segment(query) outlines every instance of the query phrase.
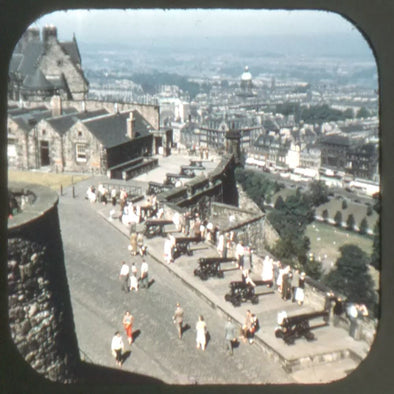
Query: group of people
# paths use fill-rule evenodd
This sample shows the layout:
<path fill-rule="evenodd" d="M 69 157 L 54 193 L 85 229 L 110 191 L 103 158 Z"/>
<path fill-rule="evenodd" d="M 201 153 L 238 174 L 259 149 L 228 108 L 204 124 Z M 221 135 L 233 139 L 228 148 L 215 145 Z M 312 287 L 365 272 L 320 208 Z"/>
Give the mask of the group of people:
<path fill-rule="evenodd" d="M 225 346 L 231 356 L 232 355 L 234 344 L 240 337 L 244 342 L 248 341 L 251 345 L 254 340 L 254 334 L 258 329 L 258 320 L 255 314 L 251 313 L 248 309 L 245 322 L 240 331 L 240 336 L 237 335 L 236 328 L 231 318 L 229 316 L 224 328 L 225 330 Z M 196 348 L 205 351 L 207 343 L 208 330 L 206 322 L 203 316 L 199 315 L 195 325 L 196 337 Z M 172 317 L 173 322 L 176 327 L 179 339 L 182 339 L 184 327 L 184 311 L 179 302 L 178 302 L 174 313 Z"/>
<path fill-rule="evenodd" d="M 130 235 L 130 242 L 128 246 L 128 250 L 129 250 L 131 255 L 134 256 L 138 255 L 145 256 L 146 254 L 147 247 L 144 243 L 144 238 L 143 234 L 144 233 L 132 231 Z"/>
<path fill-rule="evenodd" d="M 139 287 L 144 288 L 149 288 L 149 267 L 147 262 L 143 258 L 140 269 L 140 273 L 138 276 L 138 270 L 136 265 L 133 261 L 131 268 L 124 260 L 122 263 L 119 278 L 121 282 L 121 290 L 127 293 L 131 291 L 138 291 Z"/>
<path fill-rule="evenodd" d="M 284 301 L 290 300 L 299 304 L 297 305 L 303 305 L 305 295 L 304 293 L 306 272 L 300 272 L 299 269 L 290 267 L 290 265 L 284 266 L 280 261 L 276 261 L 270 256 L 266 255 L 262 264 L 262 271 L 261 275 L 262 281 L 271 285 L 280 293 Z"/>

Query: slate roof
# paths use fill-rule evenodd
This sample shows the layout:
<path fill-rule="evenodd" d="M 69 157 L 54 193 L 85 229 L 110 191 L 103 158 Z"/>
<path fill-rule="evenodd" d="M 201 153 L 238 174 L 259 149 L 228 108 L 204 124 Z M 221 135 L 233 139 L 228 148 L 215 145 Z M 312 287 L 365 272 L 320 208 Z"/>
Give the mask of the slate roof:
<path fill-rule="evenodd" d="M 325 144 L 329 144 L 345 146 L 350 146 L 351 144 L 351 142 L 349 138 L 348 137 L 335 134 L 331 135 L 329 135 L 325 136 L 320 139 L 320 143 Z"/>
<path fill-rule="evenodd" d="M 53 84 L 48 81 L 43 74 L 37 67 L 36 69 L 32 74 L 28 74 L 23 81 L 23 88 L 29 90 L 47 90 L 49 91 L 54 89 L 54 88 Z"/>
<path fill-rule="evenodd" d="M 93 118 L 104 115 L 108 114 L 108 111 L 104 109 L 88 112 L 80 112 L 72 113 L 67 115 L 63 115 L 56 117 L 52 117 L 46 121 L 53 127 L 53 129 L 61 135 L 65 134 L 74 124 L 80 120 L 82 121 L 86 119 Z"/>
<path fill-rule="evenodd" d="M 130 138 L 126 135 L 127 131 L 127 118 L 129 118 L 129 111 L 115 114 L 84 121 L 83 123 L 94 136 L 102 143 L 105 148 L 110 148 L 130 141 Z M 140 115 L 138 111 L 134 110 L 133 115 L 135 122 L 136 137 L 145 136 L 150 134 L 149 130 L 153 127 Z"/>
<path fill-rule="evenodd" d="M 39 112 L 43 111 L 47 111 L 49 109 L 45 106 L 38 106 L 40 107 L 28 108 L 23 108 L 17 107 L 9 108 L 8 110 L 8 114 L 11 116 L 16 116 L 27 113 Z"/>
<path fill-rule="evenodd" d="M 70 42 L 66 42 L 60 43 L 60 44 L 63 49 L 70 57 L 74 64 L 79 64 L 81 63 L 81 59 L 77 44 L 75 40 L 74 38 L 74 40 Z"/>
<path fill-rule="evenodd" d="M 28 75 L 33 74 L 38 65 L 39 58 L 43 52 L 43 44 L 39 41 L 31 41 L 26 47 L 22 55 L 21 61 L 16 71 L 23 75 Z M 21 55 L 16 55 L 19 56 Z"/>
<path fill-rule="evenodd" d="M 18 126 L 24 130 L 31 130 L 34 126 L 36 124 L 42 119 L 48 118 L 52 116 L 52 111 L 46 108 L 42 111 L 31 111 L 22 113 L 17 115 L 11 116 L 14 121 Z"/>

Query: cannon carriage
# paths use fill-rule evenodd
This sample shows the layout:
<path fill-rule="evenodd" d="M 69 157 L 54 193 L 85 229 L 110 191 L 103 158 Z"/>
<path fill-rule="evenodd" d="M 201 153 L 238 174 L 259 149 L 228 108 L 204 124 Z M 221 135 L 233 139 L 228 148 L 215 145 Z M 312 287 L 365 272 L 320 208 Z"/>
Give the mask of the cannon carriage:
<path fill-rule="evenodd" d="M 221 263 L 231 262 L 235 261 L 235 258 L 208 257 L 206 258 L 200 258 L 198 262 L 199 267 L 194 270 L 194 275 L 199 276 L 201 280 L 206 280 L 210 277 L 215 276 L 219 278 L 223 278 L 224 274 L 221 268 Z"/>
<path fill-rule="evenodd" d="M 242 281 L 232 281 L 230 284 L 230 292 L 225 295 L 225 300 L 232 303 L 236 307 L 240 306 L 242 302 L 250 301 L 254 304 L 258 304 L 259 301 L 258 296 L 255 292 L 255 288 L 253 286 Z"/>
<path fill-rule="evenodd" d="M 196 167 L 188 166 L 183 166 L 185 165 L 181 166 L 180 175 L 183 177 L 189 178 L 193 178 L 196 176 L 195 171 Z"/>
<path fill-rule="evenodd" d="M 191 256 L 193 255 L 193 251 L 191 249 L 190 244 L 199 242 L 202 239 L 199 237 L 174 237 L 174 244 L 173 255 L 174 259 L 178 258 L 179 257 L 183 254 L 188 254 L 186 255 Z"/>
<path fill-rule="evenodd" d="M 318 311 L 320 312 L 315 312 L 292 316 L 290 317 L 284 316 L 279 322 L 278 320 L 279 326 L 275 330 L 275 336 L 278 338 L 282 338 L 286 344 L 290 345 L 294 343 L 297 338 L 304 337 L 307 341 L 311 341 L 315 339 L 315 335 L 310 331 L 313 329 L 324 326 L 328 324 L 326 320 L 328 316 L 328 311 Z M 323 318 L 323 322 L 320 324 L 314 326 L 310 326 L 310 320 L 316 319 L 318 318 Z"/>
<path fill-rule="evenodd" d="M 166 234 L 164 230 L 165 225 L 173 224 L 173 221 L 169 220 L 159 219 L 149 219 L 144 222 L 144 234 L 147 238 L 151 238 L 158 235 L 160 236 L 164 236 Z"/>

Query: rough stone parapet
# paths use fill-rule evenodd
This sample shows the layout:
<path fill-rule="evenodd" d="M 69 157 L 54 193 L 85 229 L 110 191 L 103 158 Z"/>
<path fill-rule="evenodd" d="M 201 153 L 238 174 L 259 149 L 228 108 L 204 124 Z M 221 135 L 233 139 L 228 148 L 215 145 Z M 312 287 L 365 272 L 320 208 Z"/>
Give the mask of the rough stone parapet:
<path fill-rule="evenodd" d="M 23 211 L 8 221 L 8 270 L 7 274 L 8 284 L 9 325 L 12 339 L 18 350 L 31 367 L 48 379 L 59 382 L 75 382 L 77 378 L 77 368 L 80 361 L 77 341 L 75 333 L 69 292 L 65 270 L 62 243 L 57 209 L 58 199 L 57 194 L 49 189 L 38 185 L 18 184 L 10 184 L 10 190 L 23 188 L 36 196 L 35 202 L 31 205 L 27 205 Z"/>

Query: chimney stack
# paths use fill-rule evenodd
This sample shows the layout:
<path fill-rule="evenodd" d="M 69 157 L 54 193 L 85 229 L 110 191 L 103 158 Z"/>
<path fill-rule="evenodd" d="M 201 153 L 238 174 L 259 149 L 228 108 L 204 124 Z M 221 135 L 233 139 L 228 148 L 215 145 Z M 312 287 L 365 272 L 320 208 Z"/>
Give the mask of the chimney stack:
<path fill-rule="evenodd" d="M 133 114 L 133 112 L 130 112 L 129 116 L 127 119 L 127 135 L 130 139 L 134 139 L 135 137 L 136 132 L 135 129 L 135 120 Z"/>
<path fill-rule="evenodd" d="M 62 115 L 62 104 L 61 97 L 58 95 L 53 95 L 50 102 L 52 111 L 52 116 L 54 117 Z"/>
<path fill-rule="evenodd" d="M 57 29 L 55 26 L 51 25 L 47 26 L 44 27 L 42 31 L 42 39 L 44 44 L 48 44 L 50 40 L 57 40 Z"/>

